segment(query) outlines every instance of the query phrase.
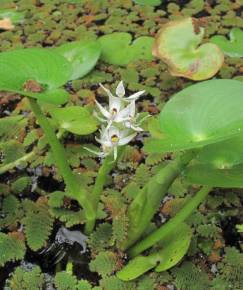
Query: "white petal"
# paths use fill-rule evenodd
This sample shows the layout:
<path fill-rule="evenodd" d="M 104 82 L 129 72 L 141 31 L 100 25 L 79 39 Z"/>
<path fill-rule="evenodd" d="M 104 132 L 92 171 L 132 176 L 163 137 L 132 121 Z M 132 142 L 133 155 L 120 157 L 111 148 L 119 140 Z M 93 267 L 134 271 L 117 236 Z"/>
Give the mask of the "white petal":
<path fill-rule="evenodd" d="M 114 160 L 118 159 L 117 158 L 117 154 L 118 154 L 117 150 L 117 146 L 115 146 L 114 149 Z"/>
<path fill-rule="evenodd" d="M 120 139 L 118 143 L 119 146 L 121 146 L 129 143 L 136 135 L 136 133 L 134 133 L 126 137 Z"/>
<path fill-rule="evenodd" d="M 120 135 L 120 130 L 117 128 L 113 126 L 111 126 L 108 131 L 109 139 L 110 140 L 113 135 L 117 135 L 119 139 Z"/>
<path fill-rule="evenodd" d="M 109 119 L 111 117 L 109 112 L 97 101 L 95 99 L 96 104 L 98 107 L 100 111 L 105 117 Z"/>
<path fill-rule="evenodd" d="M 112 146 L 111 142 L 108 141 L 103 139 L 100 139 L 96 137 L 95 136 L 95 140 L 103 146 L 111 147 Z"/>
<path fill-rule="evenodd" d="M 133 113 L 134 107 L 133 109 L 133 105 L 132 103 L 130 104 L 118 113 L 114 119 L 115 122 L 122 122 L 131 118 L 132 116 L 133 118 Z M 135 103 L 134 104 L 135 106 Z"/>
<path fill-rule="evenodd" d="M 125 95 L 125 89 L 123 83 L 123 81 L 120 81 L 116 89 L 116 95 L 121 98 Z"/>
<path fill-rule="evenodd" d="M 140 132 L 144 131 L 143 128 L 136 126 L 135 126 L 131 124 L 130 127 L 132 129 L 135 131 Z"/>
<path fill-rule="evenodd" d="M 96 111 L 93 111 L 93 116 L 99 120 L 101 122 L 106 122 L 106 119 L 100 117 Z"/>
<path fill-rule="evenodd" d="M 109 89 L 105 88 L 101 83 L 99 83 L 100 87 L 106 92 L 109 97 L 113 96 Z"/>
<path fill-rule="evenodd" d="M 139 98 L 143 93 L 144 95 L 145 90 L 141 91 L 138 92 L 133 94 L 127 98 L 125 99 L 129 101 L 131 100 L 135 100 Z"/>
<path fill-rule="evenodd" d="M 122 101 L 121 99 L 117 97 L 112 96 L 110 97 L 109 98 L 109 110 L 110 112 L 114 109 L 118 110 L 116 111 L 119 112 L 121 107 Z"/>
<path fill-rule="evenodd" d="M 83 147 L 84 149 L 100 157 L 104 157 L 104 152 L 98 152 L 91 149 L 87 147 Z"/>

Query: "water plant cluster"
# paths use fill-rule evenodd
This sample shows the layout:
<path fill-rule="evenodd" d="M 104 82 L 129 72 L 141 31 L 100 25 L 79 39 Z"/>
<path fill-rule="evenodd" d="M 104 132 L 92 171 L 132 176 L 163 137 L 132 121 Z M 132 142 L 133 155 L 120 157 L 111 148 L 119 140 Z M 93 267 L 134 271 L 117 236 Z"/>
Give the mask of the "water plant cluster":
<path fill-rule="evenodd" d="M 192 1 L 183 7 L 162 1 L 117 1 L 109 7 L 109 1 L 36 1 L 35 5 L 30 1 L 5 1 L 0 12 L 0 38 L 5 40 L 0 46 L 0 113 L 0 196 L 1 200 L 0 237 L 0 266 L 3 270 L 1 280 L 3 289 L 112 290 L 123 289 L 240 290 L 243 284 L 243 258 L 240 240 L 242 236 L 243 140 L 243 91 L 241 54 L 243 25 L 237 17 L 217 19 L 218 28 L 223 22 L 233 23 L 230 31 L 212 30 L 209 17 L 196 17 L 200 11 L 215 17 L 228 9 L 242 14 L 238 1 L 223 1 L 214 6 L 200 1 Z M 46 38 L 35 30 L 46 15 L 50 33 Z M 61 26 L 63 17 L 68 20 L 69 31 L 65 34 L 53 28 L 53 21 Z M 26 32 L 25 45 L 9 45 L 9 41 L 19 37 L 21 31 Z M 144 30 L 136 23 L 138 15 L 143 18 Z M 79 28 L 77 38 L 74 30 L 72 20 Z M 98 12 L 103 4 L 106 8 L 102 15 Z M 38 13 L 31 19 L 32 7 Z M 98 26 L 102 33 L 97 33 Z"/>

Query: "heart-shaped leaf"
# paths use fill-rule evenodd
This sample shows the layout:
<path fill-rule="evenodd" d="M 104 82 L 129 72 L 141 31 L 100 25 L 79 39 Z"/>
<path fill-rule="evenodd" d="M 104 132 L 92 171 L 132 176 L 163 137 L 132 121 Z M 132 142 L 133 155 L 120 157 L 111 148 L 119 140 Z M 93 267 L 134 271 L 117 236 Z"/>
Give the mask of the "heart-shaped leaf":
<path fill-rule="evenodd" d="M 6 52 L 0 54 L 0 90 L 15 92 L 25 96 L 29 96 L 38 99 L 38 100 L 56 104 L 61 104 L 66 102 L 68 98 L 68 94 L 63 90 L 57 89 L 66 83 L 69 78 L 71 69 L 70 65 L 66 59 L 60 55 L 46 49 L 36 48 L 29 48 L 27 49 L 22 49 Z"/>
<path fill-rule="evenodd" d="M 160 5 L 162 1 L 163 0 L 134 0 L 135 3 L 141 5 L 156 6 Z"/>
<path fill-rule="evenodd" d="M 222 65 L 224 60 L 223 52 L 214 44 L 208 43 L 200 45 L 204 34 L 204 30 L 201 26 L 200 18 L 199 20 L 192 18 L 187 18 L 181 20 L 171 21 L 164 25 L 162 27 L 157 35 L 153 49 L 153 54 L 166 63 L 171 74 L 175 76 L 182 76 L 194 80 L 204 80 L 210 78 L 216 74 Z"/>
<path fill-rule="evenodd" d="M 184 89 L 180 92 L 174 95 L 165 105 L 160 115 L 160 122 L 161 128 L 164 134 L 164 139 L 152 140 L 146 144 L 145 149 L 151 152 L 159 152 L 174 151 L 199 147 L 218 142 L 222 140 L 228 139 L 239 133 L 243 130 L 243 116 L 242 112 L 243 102 L 243 83 L 235 80 L 211 80 L 198 83 Z"/>
<path fill-rule="evenodd" d="M 183 222 L 178 229 L 172 233 L 167 237 L 160 242 L 162 248 L 151 254 L 147 256 L 138 256 L 133 259 L 121 270 L 117 274 L 118 278 L 122 280 L 127 281 L 132 280 L 140 276 L 149 270 L 155 267 L 155 271 L 159 272 L 164 271 L 172 267 L 178 263 L 183 257 L 186 253 L 189 247 L 192 235 L 192 231 L 188 225 Z"/>
<path fill-rule="evenodd" d="M 224 53 L 225 54 L 231 57 L 243 57 L 243 31 L 239 28 L 234 28 L 230 31 L 229 38 L 228 40 L 225 36 L 220 35 L 214 36 L 211 39 L 212 43 L 213 43 L 219 46 L 220 48 Z"/>
<path fill-rule="evenodd" d="M 77 106 L 69 106 L 71 107 L 60 108 L 56 108 L 54 109 L 50 112 L 52 116 L 58 123 L 60 127 L 72 133 L 80 135 L 85 135 L 90 134 L 97 130 L 98 125 L 96 120 L 86 108 Z"/>
<path fill-rule="evenodd" d="M 214 167 L 210 164 L 196 164 L 188 167 L 184 174 L 187 181 L 191 183 L 216 187 L 233 188 L 231 187 L 239 188 L 243 188 L 243 163 L 229 168 L 225 167 L 219 168 Z"/>
<path fill-rule="evenodd" d="M 100 56 L 101 50 L 99 43 L 96 41 L 87 41 L 85 42 L 81 41 L 77 41 L 79 42 L 73 42 L 64 44 L 59 47 L 53 49 L 56 53 L 57 52 L 63 56 L 71 63 L 72 67 L 72 72 L 70 77 L 68 78 L 71 80 L 77 79 L 81 78 L 87 74 L 93 69 L 97 62 Z"/>
<path fill-rule="evenodd" d="M 212 166 L 220 169 L 227 168 L 243 163 L 243 135 L 241 134 L 229 139 L 224 141 L 212 144 L 206 146 L 201 150 L 200 151 L 197 157 L 197 161 L 201 163 L 206 163 L 209 165 L 211 164 Z"/>
<path fill-rule="evenodd" d="M 111 34 L 102 36 L 98 40 L 101 45 L 101 59 L 106 62 L 111 64 L 125 66 L 130 63 L 139 59 L 151 60 L 153 59 L 152 54 L 152 47 L 154 40 L 152 37 L 144 36 L 138 38 L 132 42 L 132 38 L 131 34 L 123 32 L 116 32 Z"/>

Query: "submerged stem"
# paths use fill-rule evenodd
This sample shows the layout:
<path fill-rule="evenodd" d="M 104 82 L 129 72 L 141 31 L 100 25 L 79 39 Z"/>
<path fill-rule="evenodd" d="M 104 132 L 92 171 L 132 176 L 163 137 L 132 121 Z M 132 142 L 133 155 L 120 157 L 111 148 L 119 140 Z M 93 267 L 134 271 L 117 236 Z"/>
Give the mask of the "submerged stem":
<path fill-rule="evenodd" d="M 153 232 L 143 240 L 131 248 L 128 253 L 130 257 L 134 257 L 136 256 L 145 250 L 149 248 L 166 237 L 182 223 L 185 219 L 189 217 L 191 213 L 195 210 L 206 197 L 211 190 L 213 188 L 209 187 L 205 186 L 206 187 L 202 187 L 180 211 L 164 225 L 163 225 L 159 228 Z"/>
<path fill-rule="evenodd" d="M 29 98 L 31 108 L 34 113 L 39 124 L 43 130 L 50 146 L 52 151 L 53 156 L 57 167 L 61 174 L 63 178 L 67 188 L 67 192 L 70 197 L 76 199 L 83 208 L 84 208 L 87 221 L 94 218 L 95 214 L 94 210 L 91 203 L 88 199 L 87 193 L 80 185 L 76 179 L 67 161 L 66 153 L 64 148 L 57 138 L 54 130 L 50 124 L 48 120 L 41 110 L 41 109 L 36 100 Z"/>

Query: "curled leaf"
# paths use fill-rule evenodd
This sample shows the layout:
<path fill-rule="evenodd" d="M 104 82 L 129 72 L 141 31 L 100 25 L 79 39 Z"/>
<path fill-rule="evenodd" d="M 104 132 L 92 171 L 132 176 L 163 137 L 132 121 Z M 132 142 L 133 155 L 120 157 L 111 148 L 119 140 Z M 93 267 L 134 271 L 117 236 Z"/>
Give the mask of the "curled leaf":
<path fill-rule="evenodd" d="M 187 18 L 181 20 L 171 21 L 162 26 L 156 38 L 153 48 L 153 55 L 159 58 L 166 63 L 171 74 L 175 76 L 182 76 L 194 80 L 204 80 L 210 78 L 216 74 L 222 65 L 224 60 L 223 52 L 214 44 L 208 43 L 200 45 L 204 34 L 204 29 L 202 26 L 202 21 L 192 18 Z"/>

